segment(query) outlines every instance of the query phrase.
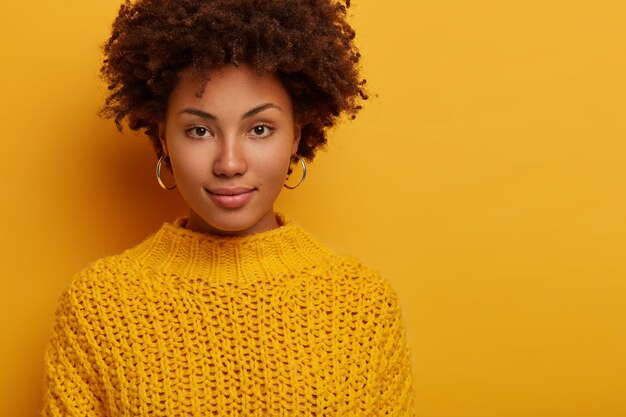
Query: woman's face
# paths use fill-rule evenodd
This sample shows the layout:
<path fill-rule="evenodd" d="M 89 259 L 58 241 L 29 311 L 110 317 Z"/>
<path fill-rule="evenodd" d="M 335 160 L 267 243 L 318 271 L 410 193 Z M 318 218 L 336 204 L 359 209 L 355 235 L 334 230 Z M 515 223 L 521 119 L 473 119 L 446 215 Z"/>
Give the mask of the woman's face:
<path fill-rule="evenodd" d="M 160 125 L 160 135 L 164 150 L 169 154 L 178 189 L 190 209 L 187 227 L 194 230 L 226 235 L 245 236 L 277 227 L 273 205 L 285 181 L 291 157 L 297 150 L 301 130 L 295 125 L 290 97 L 277 79 L 269 75 L 260 76 L 251 67 L 230 65 L 211 72 L 211 78 L 203 85 L 203 78 L 200 74 L 184 73 L 168 100 L 164 123 Z"/>

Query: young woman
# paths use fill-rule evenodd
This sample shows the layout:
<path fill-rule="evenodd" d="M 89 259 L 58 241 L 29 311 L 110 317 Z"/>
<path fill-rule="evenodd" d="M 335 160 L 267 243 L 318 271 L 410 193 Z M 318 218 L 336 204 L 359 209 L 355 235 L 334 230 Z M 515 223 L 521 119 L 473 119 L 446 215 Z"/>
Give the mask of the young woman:
<path fill-rule="evenodd" d="M 158 154 L 157 179 L 164 189 L 177 189 L 189 207 L 189 216 L 165 225 L 143 242 L 121 254 L 101 259 L 78 274 L 60 298 L 46 360 L 45 416 L 371 416 L 413 416 L 413 382 L 401 315 L 393 289 L 379 274 L 350 257 L 335 254 L 286 217 L 274 211 L 273 204 L 283 186 L 292 187 L 304 180 L 306 164 L 326 142 L 326 132 L 342 115 L 355 116 L 366 96 L 358 70 L 359 54 L 353 43 L 354 32 L 345 20 L 349 3 L 323 0 L 141 0 L 123 3 L 104 51 L 106 57 L 101 71 L 111 90 L 104 111 L 117 122 L 145 131 Z M 301 177 L 285 182 L 291 162 L 298 164 Z M 172 170 L 175 183 L 167 183 L 160 177 L 166 167 Z"/>

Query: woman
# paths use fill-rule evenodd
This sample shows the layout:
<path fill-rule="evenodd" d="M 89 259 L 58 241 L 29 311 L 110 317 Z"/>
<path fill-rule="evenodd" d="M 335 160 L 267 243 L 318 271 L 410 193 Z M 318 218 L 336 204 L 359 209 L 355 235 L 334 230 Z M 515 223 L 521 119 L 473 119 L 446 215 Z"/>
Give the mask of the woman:
<path fill-rule="evenodd" d="M 343 115 L 354 117 L 366 96 L 358 70 L 359 55 L 353 43 L 354 32 L 344 19 L 350 2 L 286 0 L 142 0 L 122 5 L 106 48 L 102 73 L 111 90 L 104 111 L 118 123 L 145 131 L 158 153 L 157 179 L 164 189 L 178 189 L 189 208 L 189 215 L 163 227 L 140 244 L 119 255 L 100 259 L 77 275 L 60 299 L 46 358 L 45 416 L 195 416 L 218 415 L 249 416 L 413 416 L 413 388 L 409 355 L 397 300 L 387 281 L 355 259 L 335 254 L 285 217 L 274 212 L 273 205 L 284 184 L 291 189 L 305 179 L 306 163 L 326 141 L 326 131 Z M 292 161 L 303 167 L 301 179 L 284 183 Z M 175 183 L 166 183 L 160 176 L 166 165 L 172 170 Z"/>

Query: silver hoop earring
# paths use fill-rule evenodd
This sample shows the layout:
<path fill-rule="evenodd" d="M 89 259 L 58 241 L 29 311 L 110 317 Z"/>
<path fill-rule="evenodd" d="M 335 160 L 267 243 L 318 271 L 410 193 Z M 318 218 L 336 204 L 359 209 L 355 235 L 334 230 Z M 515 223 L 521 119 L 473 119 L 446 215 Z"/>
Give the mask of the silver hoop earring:
<path fill-rule="evenodd" d="M 156 168 L 156 174 L 157 180 L 160 186 L 165 190 L 171 190 L 175 189 L 177 185 L 175 184 L 169 187 L 162 181 L 161 176 L 161 167 L 166 157 L 169 157 L 169 154 L 163 154 L 159 159 Z"/>
<path fill-rule="evenodd" d="M 307 173 L 307 167 L 305 161 L 300 155 L 296 154 L 295 155 L 299 160 L 302 167 L 302 176 L 300 180 L 295 186 L 291 186 L 285 183 L 283 186 L 288 189 L 294 189 L 298 187 L 305 180 Z"/>

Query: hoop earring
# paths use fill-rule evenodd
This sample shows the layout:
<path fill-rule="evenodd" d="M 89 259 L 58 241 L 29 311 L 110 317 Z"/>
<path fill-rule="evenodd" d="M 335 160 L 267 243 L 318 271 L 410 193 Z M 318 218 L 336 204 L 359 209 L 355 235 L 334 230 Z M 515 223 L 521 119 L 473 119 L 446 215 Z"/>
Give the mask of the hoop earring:
<path fill-rule="evenodd" d="M 307 167 L 305 161 L 301 156 L 296 153 L 294 156 L 296 156 L 299 160 L 303 171 L 302 176 L 300 180 L 295 186 L 291 186 L 285 183 L 283 186 L 288 189 L 293 189 L 297 188 L 300 184 L 302 184 L 306 177 L 307 173 Z"/>
<path fill-rule="evenodd" d="M 168 191 L 171 190 L 175 189 L 177 185 L 174 182 L 174 185 L 168 187 L 162 180 L 161 177 L 161 167 L 166 157 L 169 157 L 169 154 L 163 154 L 159 159 L 156 168 L 156 175 L 158 183 L 163 189 Z"/>

